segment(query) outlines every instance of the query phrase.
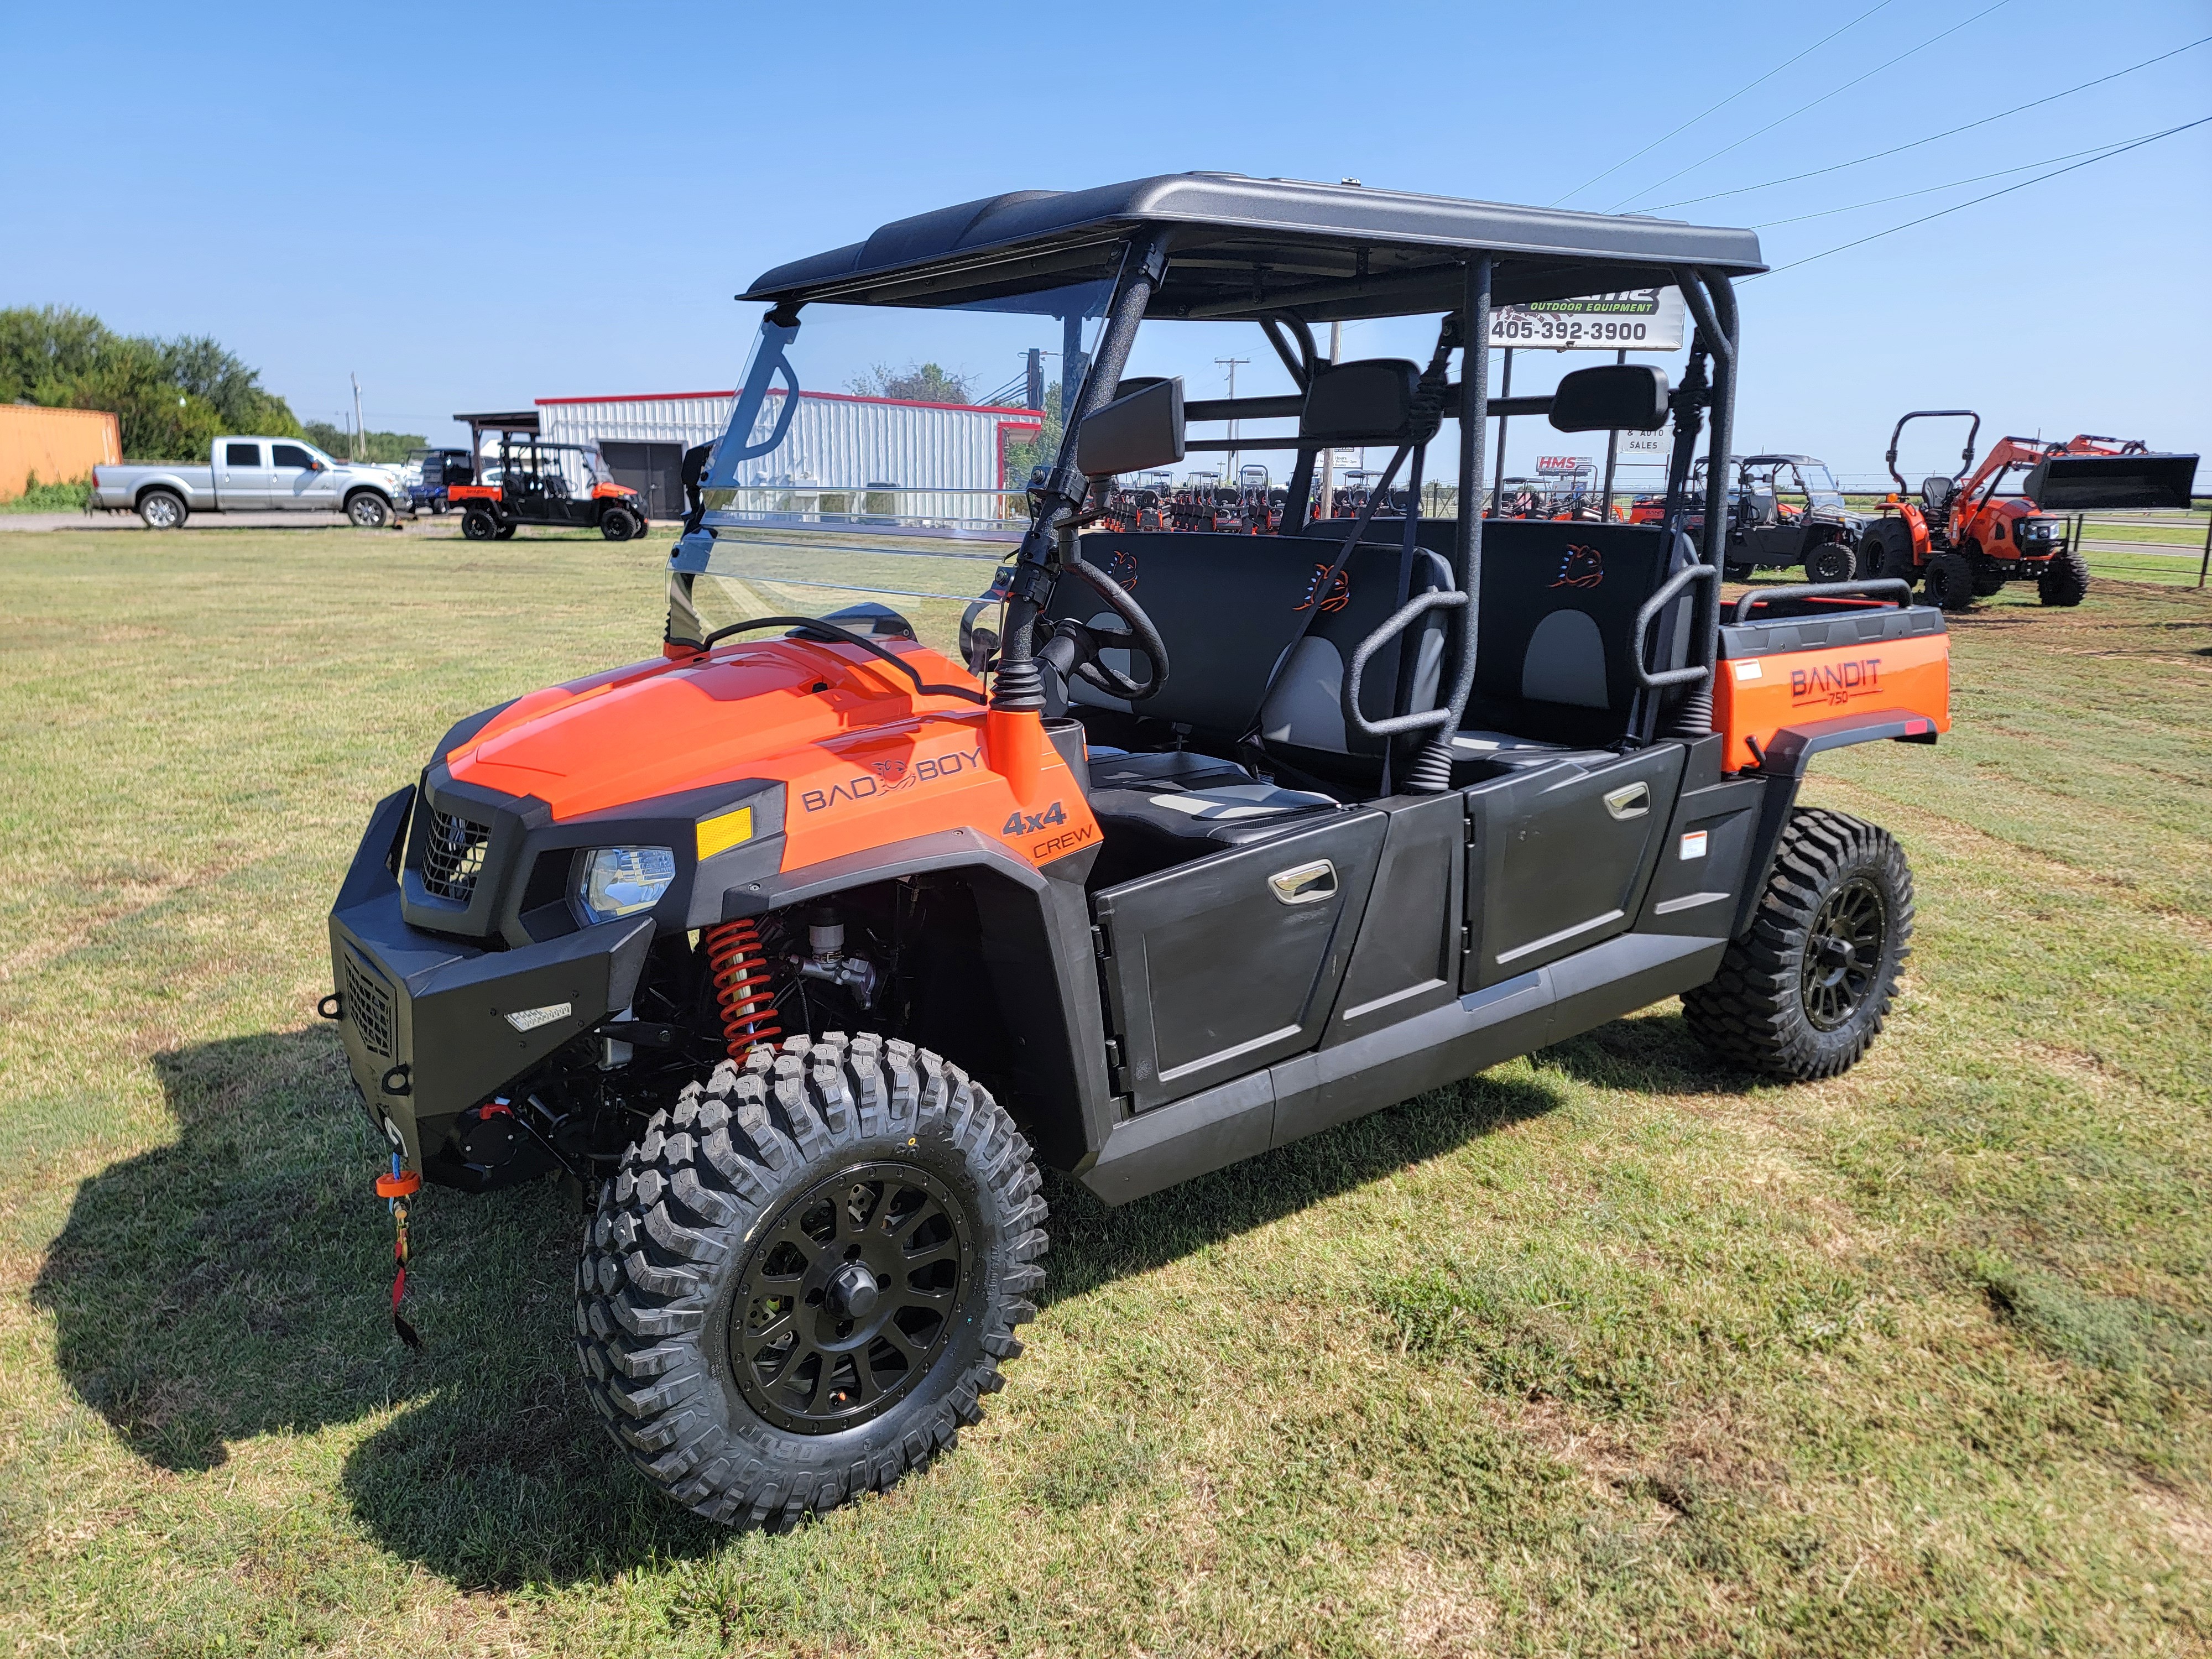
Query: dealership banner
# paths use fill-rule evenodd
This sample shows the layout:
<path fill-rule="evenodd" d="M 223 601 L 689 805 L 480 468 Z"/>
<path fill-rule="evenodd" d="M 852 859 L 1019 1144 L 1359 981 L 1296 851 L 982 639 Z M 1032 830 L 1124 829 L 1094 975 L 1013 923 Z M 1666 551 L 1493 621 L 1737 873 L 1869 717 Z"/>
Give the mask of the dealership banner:
<path fill-rule="evenodd" d="M 1684 343 L 1685 306 L 1679 289 L 1667 287 L 1581 296 L 1568 300 L 1495 307 L 1492 313 L 1490 338 L 1492 345 L 1519 349 L 1599 349 L 1644 352 L 1676 350 Z"/>

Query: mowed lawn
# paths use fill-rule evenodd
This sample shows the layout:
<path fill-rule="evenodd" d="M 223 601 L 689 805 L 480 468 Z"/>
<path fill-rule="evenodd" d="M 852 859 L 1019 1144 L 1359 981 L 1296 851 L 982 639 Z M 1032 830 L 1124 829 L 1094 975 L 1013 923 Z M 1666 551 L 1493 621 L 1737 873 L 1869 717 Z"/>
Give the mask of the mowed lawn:
<path fill-rule="evenodd" d="M 1267 1158 L 1115 1212 L 1054 1181 L 1049 1287 L 1006 1389 L 953 1455 L 894 1491 L 781 1536 L 724 1534 L 664 1504 L 620 1460 L 582 1400 L 568 1331 L 579 1218 L 553 1188 L 421 1202 L 413 1306 L 428 1351 L 402 1351 L 385 1320 L 390 1243 L 372 1142 L 316 1000 L 330 988 L 323 914 L 374 799 L 412 776 L 449 720 L 525 690 L 657 650 L 665 537 L 624 546 L 531 534 L 496 545 L 339 532 L 0 534 L 0 1646 L 30 1654 L 2185 1654 L 2212 1647 L 2212 605 L 2185 590 L 2100 582 L 2080 611 L 2047 612 L 2017 589 L 1954 623 L 1957 731 L 1938 748 L 1883 744 L 1820 757 L 1809 798 L 1887 823 L 1912 856 L 1920 923 L 1902 1004 L 1865 1064 L 1829 1085 L 1784 1089 L 1713 1068 L 1668 1004 Z"/>

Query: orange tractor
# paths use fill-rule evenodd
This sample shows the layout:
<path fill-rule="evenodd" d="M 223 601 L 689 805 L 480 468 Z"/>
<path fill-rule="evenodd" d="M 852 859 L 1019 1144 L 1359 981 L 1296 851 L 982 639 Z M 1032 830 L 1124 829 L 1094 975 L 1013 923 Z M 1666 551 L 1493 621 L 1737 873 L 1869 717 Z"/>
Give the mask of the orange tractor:
<path fill-rule="evenodd" d="M 2189 507 L 2197 455 L 2150 453 L 2142 441 L 2083 434 L 2062 441 L 2008 436 L 2000 440 L 1972 472 L 1980 416 L 1970 410 L 1911 411 L 1895 427 L 1885 461 L 1897 486 L 1862 538 L 1859 568 L 1865 575 L 1923 581 L 1927 599 L 1947 611 L 1961 610 L 2015 580 L 2034 580 L 2044 605 L 2077 606 L 2087 592 L 2088 571 L 2081 550 L 2071 544 L 2067 514 L 2089 510 Z M 1897 468 L 1899 436 L 1912 419 L 1965 417 L 1972 421 L 1958 473 L 1925 478 L 1915 502 Z M 2014 473 L 2024 474 L 2016 492 L 1998 493 Z"/>

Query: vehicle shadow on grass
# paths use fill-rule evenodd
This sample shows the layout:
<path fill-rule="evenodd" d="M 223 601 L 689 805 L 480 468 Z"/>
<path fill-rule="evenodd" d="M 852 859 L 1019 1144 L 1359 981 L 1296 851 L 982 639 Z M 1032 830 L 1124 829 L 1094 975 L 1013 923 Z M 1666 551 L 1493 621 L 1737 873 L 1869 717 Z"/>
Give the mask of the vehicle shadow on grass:
<path fill-rule="evenodd" d="M 377 1425 L 347 1453 L 339 1486 L 357 1523 L 386 1547 L 466 1587 L 565 1582 L 710 1551 L 726 1536 L 659 1498 L 619 1454 L 585 1401 L 574 1355 L 571 1288 L 581 1224 L 574 1200 L 548 1182 L 478 1197 L 432 1190 L 416 1204 L 408 1310 L 428 1344 L 420 1354 L 401 1347 L 388 1321 L 392 1224 L 371 1188 L 380 1154 L 331 1030 L 313 1029 L 223 1040 L 157 1054 L 153 1060 L 179 1129 L 175 1143 L 116 1163 L 83 1182 L 33 1290 L 34 1303 L 55 1319 L 58 1362 L 76 1393 L 140 1458 L 163 1469 L 191 1474 L 221 1467 L 233 1443 L 363 1422 Z M 308 1487 L 320 1480 L 303 1453 L 295 1476 Z"/>
<path fill-rule="evenodd" d="M 374 1422 L 346 1455 L 339 1486 L 356 1522 L 384 1547 L 466 1588 L 597 1580 L 642 1564 L 705 1555 L 729 1536 L 661 1498 L 610 1442 L 581 1392 L 571 1337 L 573 1274 L 581 1224 L 572 1199 L 546 1182 L 477 1198 L 432 1190 L 416 1205 L 408 1310 L 428 1345 L 419 1355 L 398 1346 L 387 1319 L 391 1224 L 369 1189 L 381 1147 L 360 1110 L 333 1033 L 320 1028 L 223 1040 L 161 1054 L 153 1060 L 179 1128 L 176 1142 L 118 1162 L 83 1182 L 33 1291 L 56 1322 L 58 1360 L 78 1395 L 140 1458 L 179 1474 L 220 1468 L 234 1442 Z M 1476 1077 L 1117 1210 L 1054 1178 L 1048 1300 L 1082 1294 L 1555 1109 L 1565 1097 L 1551 1066 L 1618 1086 L 1711 1087 L 1686 1036 L 1644 1029 L 1680 1020 L 1619 1024 L 1540 1054 L 1536 1070 Z"/>

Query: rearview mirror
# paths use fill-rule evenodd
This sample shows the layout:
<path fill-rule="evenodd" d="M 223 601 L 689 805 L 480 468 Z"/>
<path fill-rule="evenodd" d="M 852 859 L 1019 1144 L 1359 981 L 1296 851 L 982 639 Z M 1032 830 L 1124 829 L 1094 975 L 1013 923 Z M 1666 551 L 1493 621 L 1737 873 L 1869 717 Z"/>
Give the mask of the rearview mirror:
<path fill-rule="evenodd" d="M 1645 364 L 1603 365 L 1576 370 L 1563 377 L 1554 392 L 1549 418 L 1555 429 L 1564 432 L 1625 430 L 1656 431 L 1667 424 L 1669 383 L 1665 371 Z"/>
<path fill-rule="evenodd" d="M 1182 460 L 1185 455 L 1185 422 L 1182 380 L 1178 377 L 1152 382 L 1117 398 L 1085 419 L 1077 432 L 1076 462 L 1078 470 L 1087 477 L 1096 478 L 1152 469 Z"/>

